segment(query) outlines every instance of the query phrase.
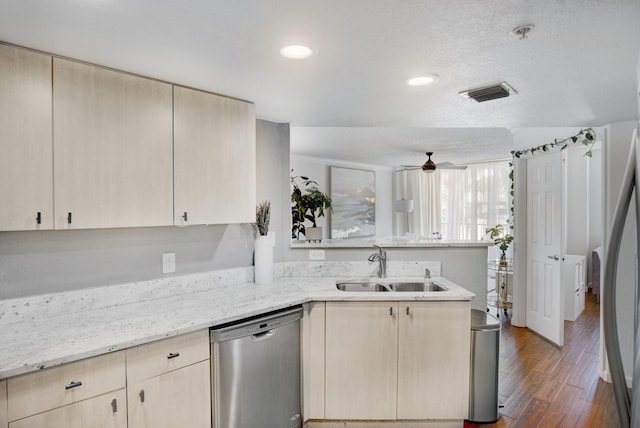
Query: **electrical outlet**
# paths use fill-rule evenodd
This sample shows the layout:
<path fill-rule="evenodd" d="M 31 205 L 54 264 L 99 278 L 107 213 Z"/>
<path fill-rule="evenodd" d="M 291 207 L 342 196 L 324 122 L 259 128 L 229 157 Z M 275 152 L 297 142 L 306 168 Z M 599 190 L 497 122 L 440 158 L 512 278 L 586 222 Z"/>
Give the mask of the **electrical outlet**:
<path fill-rule="evenodd" d="M 172 273 L 176 271 L 175 253 L 163 253 L 162 258 L 162 272 L 165 273 Z"/>
<path fill-rule="evenodd" d="M 325 260 L 325 250 L 310 250 L 309 253 L 309 260 Z"/>

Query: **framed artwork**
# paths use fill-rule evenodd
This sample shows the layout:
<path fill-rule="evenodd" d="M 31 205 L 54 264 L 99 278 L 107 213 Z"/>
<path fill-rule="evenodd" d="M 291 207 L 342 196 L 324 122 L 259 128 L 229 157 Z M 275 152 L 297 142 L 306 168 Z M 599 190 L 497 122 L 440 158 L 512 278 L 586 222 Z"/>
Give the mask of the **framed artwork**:
<path fill-rule="evenodd" d="M 375 236 L 375 171 L 338 167 L 331 167 L 330 179 L 332 204 L 331 225 L 331 239 L 343 239 L 367 237 Z"/>

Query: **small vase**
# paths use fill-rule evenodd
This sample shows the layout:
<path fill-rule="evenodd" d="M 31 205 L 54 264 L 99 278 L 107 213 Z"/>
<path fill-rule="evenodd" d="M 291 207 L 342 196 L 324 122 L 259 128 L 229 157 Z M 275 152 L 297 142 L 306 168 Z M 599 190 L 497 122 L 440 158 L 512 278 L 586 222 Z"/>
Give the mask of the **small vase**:
<path fill-rule="evenodd" d="M 306 240 L 309 241 L 321 242 L 322 240 L 322 227 L 306 227 L 305 232 Z"/>
<path fill-rule="evenodd" d="M 508 263 L 505 252 L 504 254 L 503 252 L 500 257 L 499 264 L 502 267 L 507 267 L 508 265 Z"/>
<path fill-rule="evenodd" d="M 258 285 L 268 285 L 272 283 L 273 279 L 273 245 L 271 239 L 265 235 L 259 235 L 256 239 L 255 243 L 254 264 L 255 283 Z"/>

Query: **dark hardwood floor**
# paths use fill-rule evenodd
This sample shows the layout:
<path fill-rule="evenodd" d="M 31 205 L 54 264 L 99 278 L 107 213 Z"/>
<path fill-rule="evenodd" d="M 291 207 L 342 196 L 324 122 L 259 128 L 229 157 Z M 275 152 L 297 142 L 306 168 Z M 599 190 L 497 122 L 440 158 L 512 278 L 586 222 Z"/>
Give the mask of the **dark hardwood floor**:
<path fill-rule="evenodd" d="M 525 328 L 512 327 L 509 316 L 501 315 L 502 331 L 500 357 L 499 398 L 504 407 L 500 410 L 500 420 L 494 424 L 465 424 L 465 428 L 480 427 L 589 427 L 606 428 L 619 426 L 612 386 L 599 378 L 599 305 L 595 303 L 593 295 L 587 294 L 585 310 L 575 322 L 565 322 L 565 346 L 560 349 Z"/>

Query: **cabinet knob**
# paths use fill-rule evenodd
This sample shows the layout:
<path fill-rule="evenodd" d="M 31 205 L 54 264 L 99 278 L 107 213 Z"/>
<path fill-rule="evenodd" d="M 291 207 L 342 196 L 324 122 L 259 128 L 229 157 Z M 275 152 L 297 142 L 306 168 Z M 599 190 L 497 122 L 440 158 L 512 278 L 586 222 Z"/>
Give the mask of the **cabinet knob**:
<path fill-rule="evenodd" d="M 146 402 L 145 401 L 145 392 L 144 390 L 140 390 L 139 395 L 141 404 L 142 403 Z"/>
<path fill-rule="evenodd" d="M 406 308 L 406 314 L 407 316 L 410 315 L 410 309 L 408 305 Z"/>
<path fill-rule="evenodd" d="M 393 307 L 390 307 L 389 310 L 389 315 L 392 316 L 393 316 Z"/>
<path fill-rule="evenodd" d="M 187 212 L 184 212 L 182 216 L 183 219 L 186 223 L 188 220 L 188 216 Z"/>
<path fill-rule="evenodd" d="M 82 383 L 81 381 L 75 382 L 77 381 L 71 381 L 67 386 L 66 384 L 65 389 L 68 390 L 78 387 L 82 385 Z"/>
<path fill-rule="evenodd" d="M 172 352 L 168 354 L 167 359 L 172 359 L 180 356 L 180 353 L 176 353 Z"/>
<path fill-rule="evenodd" d="M 72 222 L 72 213 L 70 212 L 68 212 L 67 219 L 68 224 L 71 224 Z"/>
<path fill-rule="evenodd" d="M 117 399 L 113 399 L 111 402 L 111 405 L 113 413 L 116 413 L 117 411 Z"/>
<path fill-rule="evenodd" d="M 41 212 L 37 212 L 36 219 L 37 224 L 41 224 L 42 222 L 42 217 Z"/>

